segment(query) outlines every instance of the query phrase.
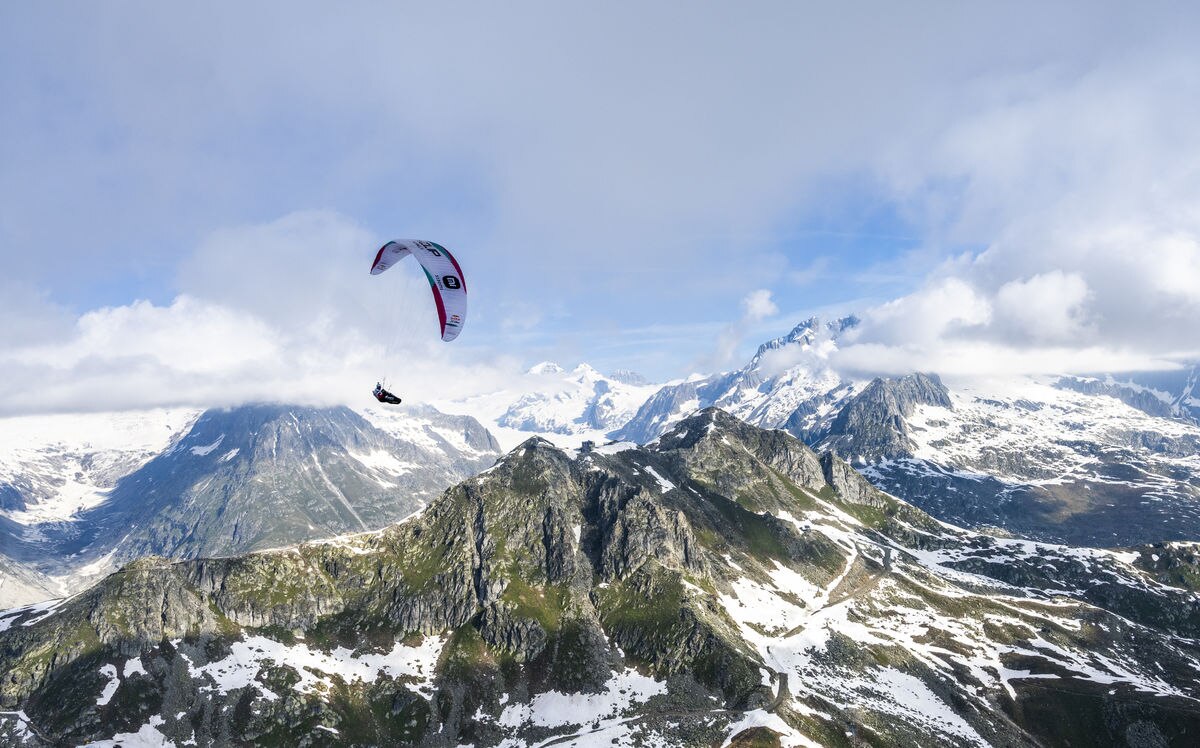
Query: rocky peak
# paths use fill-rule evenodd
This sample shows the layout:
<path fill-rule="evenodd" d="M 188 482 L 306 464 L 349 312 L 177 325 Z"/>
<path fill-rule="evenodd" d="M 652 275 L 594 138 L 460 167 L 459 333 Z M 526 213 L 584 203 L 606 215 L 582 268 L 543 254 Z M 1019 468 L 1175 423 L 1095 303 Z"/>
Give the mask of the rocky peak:
<path fill-rule="evenodd" d="M 823 447 L 853 460 L 874 461 L 910 456 L 913 447 L 908 431 L 907 419 L 919 405 L 930 405 L 953 409 L 949 393 L 936 374 L 918 373 L 892 379 L 876 378 L 843 407 L 825 433 L 818 435 L 817 442 Z"/>
<path fill-rule="evenodd" d="M 815 316 L 805 320 L 797 325 L 786 335 L 769 341 L 760 345 L 752 361 L 751 366 L 760 360 L 765 353 L 795 344 L 812 345 L 823 335 L 835 339 L 847 330 L 851 329 L 859 323 L 859 319 L 853 315 L 826 322 L 820 317 Z"/>
<path fill-rule="evenodd" d="M 154 559 L 132 565 L 85 594 L 53 605 L 0 614 L 0 707 L 46 744 L 114 740 L 147 726 L 174 742 L 302 744 L 314 735 L 337 744 L 495 745 L 569 740 L 599 734 L 607 741 L 707 745 L 750 740 L 833 743 L 853 725 L 867 725 L 883 744 L 1095 744 L 1132 724 L 1167 743 L 1200 725 L 1195 675 L 1195 593 L 1153 581 L 1118 554 L 1047 547 L 957 531 L 872 488 L 834 455 L 818 457 L 787 433 L 753 428 L 714 408 L 684 419 L 651 446 L 608 445 L 579 455 L 532 437 L 482 473 L 445 492 L 418 515 L 386 529 L 245 556 L 177 562 Z M 1162 569 L 1185 578 L 1194 565 L 1183 550 Z M 1088 716 L 1066 742 L 1057 731 L 1082 709 Z M 770 725 L 765 732 L 747 734 L 745 725 Z"/>
<path fill-rule="evenodd" d="M 758 429 L 718 408 L 711 407 L 681 421 L 648 447 L 654 452 L 671 454 L 687 469 L 709 476 L 726 490 L 732 490 L 731 481 L 758 480 L 764 478 L 758 464 L 804 487 L 818 492 L 826 485 L 817 456 L 807 445 L 784 431 Z"/>

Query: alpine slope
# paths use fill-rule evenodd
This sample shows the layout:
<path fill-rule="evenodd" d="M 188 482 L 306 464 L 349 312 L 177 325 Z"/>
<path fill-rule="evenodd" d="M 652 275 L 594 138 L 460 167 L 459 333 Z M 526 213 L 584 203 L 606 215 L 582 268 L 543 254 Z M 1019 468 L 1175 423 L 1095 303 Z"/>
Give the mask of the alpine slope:
<path fill-rule="evenodd" d="M 221 559 L 137 561 L 77 597 L 0 614 L 0 736 L 17 745 L 409 744 L 427 746 L 609 745 L 660 746 L 761 745 L 911 745 L 934 746 L 1183 745 L 1200 729 L 1200 580 L 1194 543 L 1111 551 L 1007 539 L 956 528 L 876 489 L 833 453 L 817 454 L 785 431 L 756 429 L 716 408 L 683 419 L 645 447 L 614 445 L 580 453 L 533 437 L 484 472 L 446 491 L 417 515 L 380 531 Z"/>

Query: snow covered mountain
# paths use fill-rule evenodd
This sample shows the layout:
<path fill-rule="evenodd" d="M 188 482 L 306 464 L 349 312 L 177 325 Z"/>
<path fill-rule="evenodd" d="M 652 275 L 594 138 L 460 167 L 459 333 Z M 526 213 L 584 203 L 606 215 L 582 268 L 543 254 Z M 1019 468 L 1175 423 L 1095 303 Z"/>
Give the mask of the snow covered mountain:
<path fill-rule="evenodd" d="M 0 740 L 12 745 L 406 745 L 855 746 L 1190 745 L 1200 726 L 1200 546 L 1179 543 L 1117 551 L 1044 544 L 985 535 L 948 526 L 874 488 L 832 453 L 817 455 L 788 433 L 756 429 L 713 408 L 683 420 L 651 445 L 568 452 L 533 437 L 485 472 L 442 494 L 422 513 L 388 529 L 244 556 L 186 561 L 139 560 L 77 597 L 0 613 Z"/>
<path fill-rule="evenodd" d="M 481 421 L 509 448 L 535 434 L 565 446 L 577 446 L 583 439 L 604 440 L 607 434 L 630 420 L 639 408 L 659 387 L 633 372 L 618 371 L 606 376 L 585 363 L 569 371 L 552 362 L 542 362 L 530 368 L 512 388 L 462 401 L 436 403 L 440 410 L 469 414 Z"/>
<path fill-rule="evenodd" d="M 656 386 L 648 383 L 636 375 L 623 373 L 608 378 L 587 364 L 581 364 L 568 373 L 553 364 L 545 363 L 530 369 L 530 375 L 547 377 L 540 391 L 522 396 L 498 418 L 499 425 L 524 431 L 569 434 L 612 430 L 628 421 Z"/>
<path fill-rule="evenodd" d="M 0 589 L 7 597 L 0 604 L 50 591 L 70 591 L 123 562 L 150 554 L 178 558 L 230 554 L 344 533 L 377 529 L 412 513 L 445 487 L 492 464 L 499 453 L 495 439 L 471 417 L 444 415 L 432 408 L 365 409 L 361 414 L 344 407 L 323 409 L 281 405 L 252 405 L 232 409 L 180 414 L 164 412 L 62 420 L 55 416 L 37 426 L 28 418 L 19 425 L 29 433 L 51 434 L 56 426 L 66 429 L 62 435 L 15 448 L 7 456 L 10 507 L 0 511 L 0 535 L 5 563 L 0 569 Z M 102 439 L 74 429 L 95 425 Z M 160 427 L 165 421 L 187 427 L 185 432 Z"/>
<path fill-rule="evenodd" d="M 757 426 L 787 430 L 817 448 L 832 450 L 857 465 L 879 488 L 907 498 L 940 519 L 972 527 L 995 527 L 1042 540 L 1102 546 L 1200 538 L 1200 422 L 1196 418 L 1198 368 L 1162 373 L 1089 377 L 1024 377 L 944 381 L 935 374 L 917 374 L 889 379 L 843 380 L 827 363 L 842 334 L 857 324 L 853 317 L 826 324 L 810 318 L 785 336 L 764 344 L 747 365 L 736 371 L 667 386 L 656 392 L 614 436 L 646 444 L 696 409 L 716 405 Z"/>
<path fill-rule="evenodd" d="M 937 403 L 927 398 L 913 403 L 899 418 L 878 409 L 868 419 L 878 431 L 891 431 L 903 445 L 890 453 L 863 454 L 860 442 L 845 437 L 813 435 L 816 442 L 829 443 L 841 438 L 845 451 L 879 487 L 908 497 L 943 520 L 974 526 L 998 526 L 1020 535 L 1085 545 L 1127 545 L 1165 540 L 1193 540 L 1200 537 L 1200 426 L 1188 418 L 1152 415 L 1104 391 L 1088 395 L 1054 377 L 990 381 L 951 382 Z"/>
<path fill-rule="evenodd" d="M 835 350 L 839 335 L 859 324 L 856 317 L 846 317 L 826 324 L 816 317 L 805 320 L 786 335 L 762 344 L 749 362 L 737 371 L 693 378 L 662 387 L 638 408 L 634 416 L 612 434 L 615 438 L 643 443 L 651 441 L 681 419 L 702 408 L 719 407 L 749 423 L 769 428 L 782 428 L 793 422 L 801 430 L 831 416 L 838 405 L 856 391 L 856 383 L 846 382 L 828 365 L 829 354 Z"/>
<path fill-rule="evenodd" d="M 156 409 L 116 413 L 101 413 L 13 417 L 0 419 L 0 515 L 25 525 L 67 520 L 76 513 L 100 503 L 118 479 L 132 472 L 181 438 L 202 411 L 185 409 Z"/>
<path fill-rule="evenodd" d="M 1110 374 L 1093 377 L 1065 377 L 1058 381 L 1058 386 L 1087 394 L 1110 396 L 1148 414 L 1163 417 L 1173 417 L 1200 423 L 1200 364 L 1167 372 L 1142 372 L 1131 374 L 1114 375 Z"/>

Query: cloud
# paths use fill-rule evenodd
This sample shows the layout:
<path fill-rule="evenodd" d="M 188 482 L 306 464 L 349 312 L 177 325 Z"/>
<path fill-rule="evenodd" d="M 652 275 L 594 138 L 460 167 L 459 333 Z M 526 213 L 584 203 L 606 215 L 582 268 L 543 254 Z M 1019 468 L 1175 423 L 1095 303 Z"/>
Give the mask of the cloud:
<path fill-rule="evenodd" d="M 0 280 L 0 347 L 31 344 L 59 336 L 71 327 L 73 318 L 68 310 L 50 301 L 45 292 L 36 290 L 29 284 L 11 280 Z"/>
<path fill-rule="evenodd" d="M 1086 337 L 1081 319 L 1086 312 L 1083 306 L 1089 295 L 1087 283 L 1078 273 L 1066 273 L 1053 271 L 1022 279 L 1007 282 L 996 291 L 994 306 L 998 327 L 1008 327 L 1017 338 L 1025 337 L 1038 342 L 1053 342 L 1068 344 Z"/>
<path fill-rule="evenodd" d="M 740 319 L 726 326 L 717 336 L 715 350 L 698 364 L 703 368 L 726 366 L 733 361 L 748 332 L 752 325 L 778 313 L 778 308 L 772 299 L 772 292 L 767 289 L 757 289 L 747 294 L 742 300 L 742 315 Z"/>
<path fill-rule="evenodd" d="M 748 294 L 742 301 L 743 316 L 746 321 L 758 321 L 773 316 L 778 313 L 779 309 L 772 299 L 772 291 L 765 289 L 758 289 Z"/>
<path fill-rule="evenodd" d="M 62 371 L 89 372 L 87 361 L 116 361 L 75 318 L 104 306 L 91 323 L 164 345 L 162 354 L 115 341 L 124 361 L 200 392 L 176 364 L 183 353 L 153 325 L 180 324 L 180 308 L 205 317 L 193 332 L 230 340 L 229 371 L 244 366 L 275 387 L 306 377 L 323 383 L 377 346 L 460 371 L 492 371 L 493 361 L 569 354 L 587 360 L 636 338 L 631 355 L 667 374 L 712 346 L 712 331 L 741 313 L 704 365 L 723 366 L 766 309 L 874 296 L 846 365 L 889 368 L 1053 367 L 1146 365 L 1195 353 L 1200 313 L 1200 188 L 1193 169 L 1200 146 L 1196 10 L 1102 2 L 913 8 L 880 3 L 868 13 L 779 2 L 745 9 L 669 2 L 635 10 L 622 5 L 506 5 L 466 14 L 436 5 L 339 7 L 304 1 L 291 4 L 283 29 L 273 8 L 239 8 L 236 16 L 161 2 L 77 9 L 39 3 L 0 10 L 0 260 L 21 291 L 0 288 L 2 358 L 10 366 L 51 366 L 29 350 L 70 358 Z M 429 305 L 394 306 L 427 293 L 419 277 L 401 273 L 371 284 L 362 257 L 392 233 L 442 238 L 470 263 L 473 314 L 459 346 L 425 346 L 414 332 L 431 321 Z M 811 223 L 859 231 L 878 214 L 895 216 L 868 230 L 917 239 L 843 253 L 780 238 Z M 275 371 L 246 353 L 262 338 L 287 363 Z M 249 392 L 233 376 L 212 397 Z M 739 308 L 747 294 L 766 284 L 776 292 Z M 635 336 L 650 321 L 670 333 Z M 400 317 L 410 339 L 391 343 Z"/>
<path fill-rule="evenodd" d="M 453 361 L 433 348 L 417 357 L 406 353 L 390 360 L 386 345 L 351 331 L 325 334 L 319 327 L 297 337 L 243 311 L 182 296 L 164 307 L 141 301 L 128 306 L 94 311 L 80 318 L 72 335 L 54 342 L 7 350 L 0 354 L 0 414 L 120 410 L 164 406 L 218 407 L 258 401 L 291 402 L 315 405 L 370 403 L 370 388 L 380 375 L 388 372 L 393 388 L 411 402 L 461 398 L 489 392 L 518 380 L 520 360 L 501 356 L 489 360 Z"/>
<path fill-rule="evenodd" d="M 860 347 L 838 354 L 842 366 L 897 373 L 919 369 L 985 373 L 1011 371 L 1086 372 L 1157 368 L 1200 356 L 1200 193 L 1193 164 L 1200 151 L 1200 132 L 1182 123 L 1200 118 L 1200 86 L 1195 53 L 1167 44 L 1075 69 L 1062 68 L 984 79 L 976 83 L 974 110 L 947 122 L 924 154 L 912 149 L 891 163 L 891 189 L 919 218 L 928 241 L 974 244 L 983 248 L 948 258 L 911 294 L 868 310 L 853 342 Z"/>
<path fill-rule="evenodd" d="M 1054 373 L 1094 373 L 1145 370 L 1162 371 L 1178 368 L 1178 361 L 1098 346 L 1080 347 L 1052 346 L 1018 348 L 1001 344 L 964 340 L 927 347 L 909 344 L 904 345 L 871 343 L 850 345 L 836 352 L 830 359 L 831 365 L 844 374 L 855 376 L 901 376 L 917 371 L 932 371 L 940 375 L 964 378 L 997 377 Z"/>
<path fill-rule="evenodd" d="M 225 231 L 208 239 L 186 265 L 189 285 L 207 297 L 184 293 L 163 306 L 145 300 L 87 311 L 72 322 L 46 328 L 51 334 L 12 340 L 0 349 L 0 414 L 117 410 L 162 406 L 218 407 L 256 401 L 281 401 L 320 405 L 366 402 L 373 382 L 384 376 L 410 402 L 460 398 L 490 392 L 519 380 L 522 361 L 516 357 L 441 343 L 428 284 L 395 268 L 386 278 L 340 270 L 338 251 L 362 238 L 340 218 L 325 214 L 293 215 L 267 225 Z"/>
<path fill-rule="evenodd" d="M 1102 3 L 920 9 L 879 4 L 868 13 L 769 1 L 750 12 L 713 4 L 665 3 L 635 10 L 623 5 L 509 5 L 464 14 L 438 6 L 366 6 L 350 9 L 299 1 L 290 5 L 284 34 L 276 11 L 240 8 L 237 16 L 151 2 L 67 11 L 52 5 L 9 10 L 0 26 L 3 115 L 0 241 L 23 276 L 57 285 L 137 269 L 172 277 L 176 259 L 216 226 L 259 223 L 296 210 L 330 208 L 376 231 L 435 236 L 470 251 L 502 303 L 519 298 L 532 267 L 549 278 L 545 294 L 579 309 L 583 326 L 604 314 L 624 323 L 657 315 L 650 296 L 627 291 L 647 288 L 691 316 L 719 302 L 728 310 L 761 280 L 730 279 L 725 267 L 769 262 L 778 248 L 745 237 L 777 234 L 780 223 L 837 211 L 830 201 L 848 181 L 868 187 L 870 200 L 900 200 L 919 219 L 960 202 L 951 185 L 982 191 L 1021 184 L 1021 153 L 1054 156 L 1069 139 L 1040 136 L 1071 77 L 1145 49 L 1187 49 L 1193 15 Z M 1107 83 L 1102 77 L 1077 95 L 1073 125 L 1088 126 L 1084 111 L 1119 127 L 1139 125 L 1126 108 L 1095 100 Z M 962 217 L 981 228 L 990 208 L 983 199 Z M 66 262 L 53 272 L 36 259 L 52 246 Z M 1085 155 L 1101 154 L 1111 141 L 1096 137 Z M 600 303 L 617 293 L 627 296 L 615 309 Z M 988 167 L 989 182 L 971 166 Z M 40 41 L 55 38 L 53 55 Z"/>

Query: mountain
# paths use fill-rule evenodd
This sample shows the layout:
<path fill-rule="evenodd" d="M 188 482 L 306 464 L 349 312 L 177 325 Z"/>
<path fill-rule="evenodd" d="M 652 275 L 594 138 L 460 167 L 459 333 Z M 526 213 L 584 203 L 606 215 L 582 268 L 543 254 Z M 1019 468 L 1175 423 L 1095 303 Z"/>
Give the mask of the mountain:
<path fill-rule="evenodd" d="M 59 459 L 34 479 L 16 485 L 54 485 L 51 467 L 84 465 L 92 471 L 57 480 L 68 486 L 87 485 L 92 492 L 67 515 L 61 495 L 24 493 L 24 508 L 7 512 L 0 529 L 5 535 L 4 556 L 30 574 L 59 579 L 69 590 L 125 561 L 151 554 L 179 558 L 235 554 L 330 535 L 377 529 L 414 512 L 449 485 L 492 464 L 499 454 L 495 439 L 471 417 L 445 415 L 429 407 L 355 412 L 347 408 L 313 408 L 283 405 L 252 405 L 226 410 L 209 410 L 193 418 L 185 433 L 171 435 L 168 447 L 147 460 L 145 453 L 128 448 L 101 455 L 50 452 Z M 136 469 L 114 478 L 116 473 L 135 464 Z M 38 464 L 25 456 L 25 464 Z"/>
<path fill-rule="evenodd" d="M 779 428 L 790 422 L 805 423 L 824 417 L 853 391 L 854 383 L 845 383 L 828 364 L 828 356 L 836 347 L 838 338 L 858 324 L 858 319 L 850 316 L 827 323 L 813 317 L 798 325 L 786 335 L 762 344 L 749 362 L 739 370 L 705 377 L 695 377 L 663 387 L 641 405 L 632 418 L 613 433 L 614 438 L 642 443 L 651 441 L 681 419 L 702 408 L 719 407 L 751 423 L 771 428 Z"/>
<path fill-rule="evenodd" d="M 1062 377 L 1056 386 L 1088 394 L 1105 395 L 1118 399 L 1130 406 L 1154 416 L 1180 418 L 1200 424 L 1200 363 L 1174 371 L 1164 372 L 1142 372 L 1118 376 L 1107 374 L 1094 377 Z"/>
<path fill-rule="evenodd" d="M 511 388 L 461 401 L 437 403 L 438 407 L 448 412 L 468 413 L 484 423 L 510 448 L 532 435 L 538 435 L 564 445 L 576 446 L 584 439 L 603 440 L 606 434 L 629 421 L 643 402 L 659 388 L 634 372 L 621 369 L 606 376 L 587 364 L 581 364 L 569 371 L 552 362 L 542 362 L 530 368 Z"/>
<path fill-rule="evenodd" d="M 789 433 L 757 429 L 713 408 L 683 420 L 648 447 L 613 445 L 580 454 L 532 437 L 488 470 L 443 493 L 419 514 L 388 529 L 243 556 L 182 561 L 141 558 L 75 598 L 0 613 L 0 734 L 12 744 L 383 745 L 920 745 L 925 746 L 1184 745 L 1200 731 L 1200 546 L 1175 543 L 1122 551 L 1075 548 L 994 537 L 947 526 L 875 488 L 831 452 L 819 456 Z"/>
<path fill-rule="evenodd" d="M 530 374 L 551 377 L 538 392 L 525 394 L 511 404 L 496 422 L 501 426 L 522 431 L 570 434 L 611 430 L 626 422 L 655 387 L 647 383 L 638 375 L 623 371 L 612 377 L 607 377 L 585 363 L 568 372 L 555 365 L 545 363 L 530 369 Z"/>
<path fill-rule="evenodd" d="M 787 335 L 762 345 L 748 364 L 739 370 L 661 388 L 614 437 L 645 443 L 655 439 L 679 419 L 701 407 L 717 405 L 758 426 L 785 429 L 821 451 L 832 450 L 854 464 L 882 490 L 906 497 L 941 520 L 976 528 L 994 527 L 1046 542 L 1107 546 L 1200 538 L 1200 421 L 1194 417 L 1198 369 L 1117 376 L 960 378 L 948 383 L 934 373 L 914 373 L 903 377 L 844 380 L 828 363 L 838 344 L 857 324 L 853 317 L 829 323 L 808 319 Z"/>
<path fill-rule="evenodd" d="M 841 453 L 863 465 L 864 472 L 882 489 L 914 498 L 916 503 L 945 521 L 974 526 L 999 526 L 1024 536 L 1085 545 L 1128 545 L 1173 539 L 1192 540 L 1200 536 L 1200 427 L 1187 419 L 1153 415 L 1105 391 L 1083 392 L 1061 385 L 1061 380 L 1025 378 L 1000 382 L 962 382 L 952 390 L 943 387 L 937 403 L 928 398 L 914 404 L 900 421 L 906 443 L 887 453 L 870 453 L 849 439 Z M 879 409 L 862 419 L 877 425 L 894 416 Z M 889 389 L 903 380 L 885 380 L 877 386 Z M 829 443 L 818 433 L 810 436 L 816 443 Z"/>
<path fill-rule="evenodd" d="M 118 480 L 166 449 L 183 435 L 200 414 L 199 410 L 179 409 L 155 409 L 117 413 L 65 414 L 0 418 L 0 515 L 22 524 L 31 524 L 69 520 L 76 512 L 99 503 Z"/>
<path fill-rule="evenodd" d="M 5 608 L 30 604 L 65 595 L 65 589 L 54 580 L 34 570 L 0 555 L 0 606 Z"/>

